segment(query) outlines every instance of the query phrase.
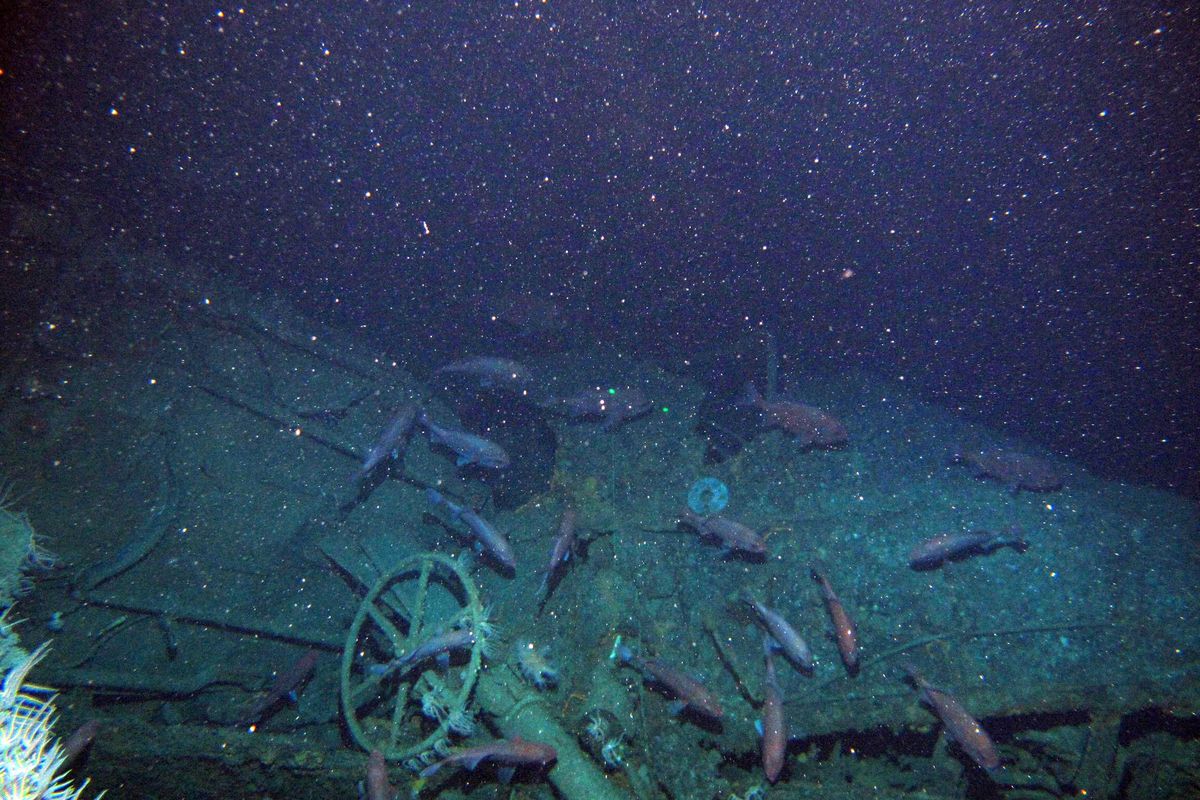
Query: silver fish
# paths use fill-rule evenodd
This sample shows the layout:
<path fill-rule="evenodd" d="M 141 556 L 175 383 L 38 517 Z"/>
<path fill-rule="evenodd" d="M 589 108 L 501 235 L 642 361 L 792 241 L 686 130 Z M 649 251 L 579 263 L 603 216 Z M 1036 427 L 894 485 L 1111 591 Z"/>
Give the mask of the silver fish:
<path fill-rule="evenodd" d="M 468 527 L 475 538 L 501 563 L 510 569 L 516 569 L 515 556 L 508 541 L 494 526 L 468 507 L 454 503 L 433 488 L 428 488 L 426 494 L 430 503 L 444 506 L 454 518 L 462 520 Z"/>
<path fill-rule="evenodd" d="M 365 477 L 387 458 L 399 458 L 406 446 L 407 440 L 420 410 L 420 405 L 414 401 L 404 404 L 396 410 L 383 430 L 377 438 L 356 474 L 357 479 Z"/>
<path fill-rule="evenodd" d="M 811 674 L 814 668 L 814 662 L 812 652 L 808 644 L 795 630 L 782 615 L 752 597 L 748 596 L 744 599 L 757 614 L 763 626 L 788 659 L 803 671 Z"/>
<path fill-rule="evenodd" d="M 525 366 L 511 359 L 497 357 L 475 356 L 445 365 L 435 370 L 435 374 L 450 374 L 468 376 L 478 378 L 481 388 L 504 387 L 520 390 L 527 389 L 533 382 L 532 372 Z"/>
<path fill-rule="evenodd" d="M 511 459 L 501 446 L 484 438 L 467 432 L 444 428 L 431 421 L 426 414 L 422 413 L 419 418 L 420 424 L 426 428 L 431 442 L 442 445 L 454 451 L 457 455 L 456 465 L 461 466 L 473 464 L 489 468 L 505 468 L 511 464 Z"/>

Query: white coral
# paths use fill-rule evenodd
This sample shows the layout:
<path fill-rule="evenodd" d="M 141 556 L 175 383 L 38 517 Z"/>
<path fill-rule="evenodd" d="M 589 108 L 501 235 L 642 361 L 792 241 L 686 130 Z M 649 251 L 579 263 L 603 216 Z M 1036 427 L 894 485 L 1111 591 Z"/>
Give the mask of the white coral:
<path fill-rule="evenodd" d="M 515 644 L 514 652 L 518 671 L 525 680 L 539 690 L 543 690 L 556 686 L 559 678 L 558 672 L 547 660 L 548 646 L 538 647 L 532 642 L 527 640 L 520 640 Z"/>
<path fill-rule="evenodd" d="M 466 709 L 455 709 L 450 712 L 447 721 L 449 729 L 460 736 L 469 736 L 473 734 L 476 728 L 472 713 Z"/>
<path fill-rule="evenodd" d="M 0 609 L 8 607 L 14 599 L 28 593 L 32 586 L 30 579 L 22 574 L 23 570 L 44 568 L 54 563 L 54 557 L 41 547 L 27 515 L 14 511 L 10 488 L 7 484 L 0 484 Z"/>
<path fill-rule="evenodd" d="M 57 776 L 67 757 L 52 732 L 54 711 L 53 698 L 49 691 L 26 683 L 29 672 L 45 653 L 48 646 L 44 645 L 7 673 L 0 691 L 0 798 L 7 800 L 78 800 L 88 782 L 75 788 L 67 777 Z"/>
<path fill-rule="evenodd" d="M 421 697 L 422 707 L 422 713 L 425 717 L 439 722 L 445 718 L 449 710 L 447 705 L 440 695 L 440 692 L 436 689 L 427 690 Z"/>

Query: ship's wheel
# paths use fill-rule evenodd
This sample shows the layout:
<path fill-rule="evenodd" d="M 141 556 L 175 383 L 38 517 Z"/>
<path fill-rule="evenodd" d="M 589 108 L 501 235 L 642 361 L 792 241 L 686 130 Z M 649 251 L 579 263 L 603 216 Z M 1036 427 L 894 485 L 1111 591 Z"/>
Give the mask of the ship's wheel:
<path fill-rule="evenodd" d="M 468 733 L 471 721 L 468 705 L 482 659 L 488 623 L 475 586 L 461 562 L 442 554 L 426 553 L 403 560 L 368 589 L 348 632 L 341 660 L 341 707 L 345 721 L 356 743 L 366 751 L 380 750 L 388 760 L 422 759 L 444 751 L 451 733 Z M 398 669 L 394 665 L 436 634 L 458 627 L 468 627 L 475 633 L 470 649 L 451 654 L 453 660 L 443 669 L 433 661 L 409 663 Z"/>

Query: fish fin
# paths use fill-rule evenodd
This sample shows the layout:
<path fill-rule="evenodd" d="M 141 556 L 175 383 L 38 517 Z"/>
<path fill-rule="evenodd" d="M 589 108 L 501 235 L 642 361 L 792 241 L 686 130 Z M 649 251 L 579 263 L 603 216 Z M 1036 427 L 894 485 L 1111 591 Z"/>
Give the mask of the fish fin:
<path fill-rule="evenodd" d="M 509 766 L 498 768 L 497 775 L 501 784 L 506 785 L 510 784 L 516 771 L 515 767 Z"/>
<path fill-rule="evenodd" d="M 490 754 L 484 753 L 479 753 L 468 758 L 463 759 L 461 763 L 467 769 L 472 771 Z"/>
<path fill-rule="evenodd" d="M 286 698 L 288 702 L 294 705 L 298 703 L 298 695 L 295 689 L 293 689 L 286 693 Z"/>
<path fill-rule="evenodd" d="M 442 652 L 436 656 L 435 660 L 439 668 L 444 671 L 449 667 L 450 661 L 450 657 L 448 652 Z"/>
<path fill-rule="evenodd" d="M 460 455 L 455 459 L 456 466 L 461 467 L 471 463 L 471 458 L 465 455 Z"/>
<path fill-rule="evenodd" d="M 757 734 L 760 738 L 764 736 L 764 728 L 763 723 L 761 719 L 756 719 L 754 722 L 754 726 Z"/>
<path fill-rule="evenodd" d="M 681 700 L 674 700 L 669 703 L 668 708 L 669 713 L 673 716 L 678 716 L 687 707 L 687 703 Z"/>

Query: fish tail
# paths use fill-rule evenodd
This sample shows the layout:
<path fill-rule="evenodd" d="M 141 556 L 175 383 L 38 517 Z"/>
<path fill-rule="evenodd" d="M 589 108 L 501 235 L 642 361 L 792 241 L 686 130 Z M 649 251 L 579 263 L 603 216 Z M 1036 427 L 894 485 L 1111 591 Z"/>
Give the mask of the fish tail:
<path fill-rule="evenodd" d="M 900 661 L 900 665 L 906 674 L 918 687 L 922 687 L 926 682 L 919 670 L 911 660 L 905 658 Z"/>
<path fill-rule="evenodd" d="M 772 665 L 774 653 L 780 648 L 779 644 L 768 632 L 764 632 L 762 645 L 764 656 L 768 663 L 768 665 Z M 773 665 L 768 667 L 773 669 Z"/>
<path fill-rule="evenodd" d="M 629 648 L 622 643 L 622 635 L 617 635 L 610 653 L 610 659 L 619 664 L 627 664 L 632 662 L 633 655 Z"/>
<path fill-rule="evenodd" d="M 1029 547 L 1029 542 L 1025 537 L 1025 531 L 1019 524 L 1012 524 L 1002 533 L 994 535 L 991 541 L 992 548 L 1006 547 L 1010 547 L 1018 552 L 1023 554 Z"/>
<path fill-rule="evenodd" d="M 821 587 L 822 596 L 828 599 L 832 594 L 832 588 L 830 584 L 823 565 L 819 562 L 814 561 L 809 566 L 811 578 Z"/>

